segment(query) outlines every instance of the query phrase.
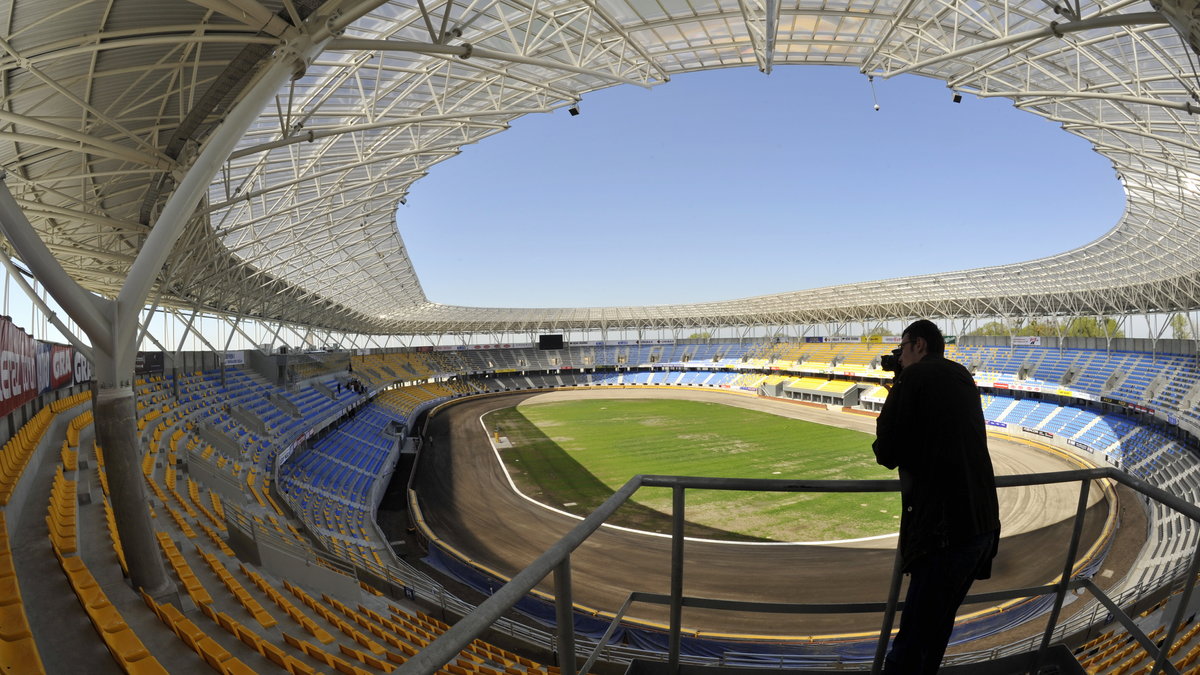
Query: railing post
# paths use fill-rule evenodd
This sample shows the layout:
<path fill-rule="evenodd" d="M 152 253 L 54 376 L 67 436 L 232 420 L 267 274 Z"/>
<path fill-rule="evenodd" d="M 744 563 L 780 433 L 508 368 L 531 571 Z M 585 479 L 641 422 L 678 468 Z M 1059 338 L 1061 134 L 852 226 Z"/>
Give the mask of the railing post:
<path fill-rule="evenodd" d="M 559 655 L 558 664 L 561 672 L 567 675 L 573 675 L 577 672 L 576 665 L 573 605 L 571 591 L 571 579 L 570 556 L 568 553 L 556 568 L 554 574 L 555 597 Z"/>
<path fill-rule="evenodd" d="M 1057 590 L 1054 604 L 1035 661 L 1029 673 L 1035 674 L 1039 671 L 1050 642 L 1062 608 L 1074 565 L 1084 525 L 1091 480 L 1085 478 L 1081 483 L 1072 535 Z"/>
<path fill-rule="evenodd" d="M 580 670 L 581 673 L 590 673 L 592 667 L 602 651 L 611 651 L 608 647 L 608 643 L 616 629 L 634 601 L 634 594 L 630 593 L 616 614 L 603 635 L 597 642 L 596 646 L 593 651 Z"/>
<path fill-rule="evenodd" d="M 894 561 L 893 571 L 881 630 L 871 671 L 872 675 L 879 675 L 882 671 L 897 607 L 902 580 L 902 556 L 898 540 Z"/>
<path fill-rule="evenodd" d="M 672 674 L 678 671 L 681 643 L 683 576 L 684 528 L 684 513 L 685 509 L 684 488 L 677 484 L 673 489 L 671 565 L 670 589 L 671 597 L 670 611 L 669 668 Z"/>

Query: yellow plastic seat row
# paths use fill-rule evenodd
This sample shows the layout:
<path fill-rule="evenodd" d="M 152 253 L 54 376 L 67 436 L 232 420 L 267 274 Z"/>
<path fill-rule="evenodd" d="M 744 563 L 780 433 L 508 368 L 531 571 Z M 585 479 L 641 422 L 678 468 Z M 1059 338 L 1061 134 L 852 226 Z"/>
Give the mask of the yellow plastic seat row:
<path fill-rule="evenodd" d="M 1112 671 L 1112 675 L 1123 675 L 1131 670 L 1145 660 L 1148 654 L 1143 648 L 1135 652 L 1133 656 L 1119 665 L 1116 669 Z"/>
<path fill-rule="evenodd" d="M 235 552 L 229 547 L 221 537 L 220 534 L 211 527 L 200 521 L 199 525 L 205 533 L 221 551 L 224 554 L 232 557 L 235 556 Z"/>
<path fill-rule="evenodd" d="M 226 517 L 222 502 L 218 494 L 214 491 L 209 491 L 209 497 L 214 511 L 220 520 L 224 520 Z"/>
<path fill-rule="evenodd" d="M 48 406 L 52 414 L 57 414 L 74 407 L 91 399 L 91 391 L 80 391 L 73 395 L 53 402 Z"/>
<path fill-rule="evenodd" d="M 45 669 L 32 636 L 25 612 L 10 548 L 4 512 L 0 510 L 0 664 L 12 664 L 22 672 L 35 673 L 44 673 Z"/>
<path fill-rule="evenodd" d="M 219 626 L 264 657 L 286 671 L 295 675 L 310 675 L 315 672 L 309 666 L 298 659 L 288 654 L 280 647 L 258 635 L 232 617 L 222 612 L 206 612 Z"/>
<path fill-rule="evenodd" d="M 493 645 L 477 639 L 468 648 L 477 654 L 507 668 L 515 665 L 519 665 L 529 668 L 536 668 L 540 665 L 531 660 Z"/>
<path fill-rule="evenodd" d="M 276 619 L 262 607 L 260 603 L 241 585 L 215 556 L 205 551 L 196 544 L 196 550 L 222 582 L 228 590 L 257 622 L 265 628 L 270 628 L 278 623 Z"/>
<path fill-rule="evenodd" d="M 414 622 L 404 617 L 402 613 L 398 614 L 396 608 L 390 608 L 394 616 L 393 626 L 401 636 L 413 642 L 421 647 L 425 647 L 439 636 L 439 633 L 432 632 L 418 625 Z"/>
<path fill-rule="evenodd" d="M 14 664 L 23 673 L 46 673 L 30 630 L 22 603 L 17 602 L 6 605 L 0 605 L 0 664 Z"/>
<path fill-rule="evenodd" d="M 150 653 L 135 633 L 124 621 L 119 611 L 113 606 L 81 559 L 77 556 L 60 557 L 61 566 L 80 603 L 113 657 L 125 672 L 137 675 L 167 674 L 167 670 Z"/>
<path fill-rule="evenodd" d="M 199 486 L 194 480 L 188 477 L 188 495 L 191 502 L 214 526 L 223 531 L 227 529 L 224 523 L 204 504 L 199 491 Z"/>
<path fill-rule="evenodd" d="M 1190 628 L 1177 640 L 1177 644 L 1181 646 L 1185 645 L 1193 640 L 1200 632 L 1200 623 L 1197 623 Z"/>
<path fill-rule="evenodd" d="M 387 630 L 380 625 L 378 625 L 368 617 L 361 613 L 350 608 L 339 601 L 324 594 L 321 596 L 326 603 L 336 608 L 364 629 L 376 637 L 387 642 L 393 646 L 397 646 L 388 639 L 390 636 Z"/>
<path fill-rule="evenodd" d="M 79 444 L 79 436 L 82 429 L 93 423 L 93 412 L 89 409 L 73 418 L 69 423 L 66 434 L 66 442 L 73 448 L 78 448 Z"/>
<path fill-rule="evenodd" d="M 40 410 L 7 441 L 0 449 L 0 506 L 6 505 L 17 482 L 37 447 L 52 417 L 49 408 L 45 407 Z"/>
<path fill-rule="evenodd" d="M 407 655 L 397 652 L 387 651 L 384 660 L 372 654 L 363 652 L 343 644 L 339 644 L 339 650 L 345 655 L 355 659 L 369 667 L 389 673 L 395 670 L 396 666 L 391 664 L 404 664 L 407 660 Z"/>
<path fill-rule="evenodd" d="M 186 502 L 173 485 L 168 491 L 177 504 L 179 505 L 188 516 L 194 519 L 199 519 L 199 514 L 196 509 Z"/>
<path fill-rule="evenodd" d="M 855 383 L 849 381 L 839 380 L 828 380 L 821 387 L 822 391 L 827 391 L 844 394 L 854 388 Z"/>
<path fill-rule="evenodd" d="M 254 498 L 259 505 L 263 508 L 267 508 L 267 505 L 263 499 L 259 492 L 252 483 L 248 483 L 248 488 Z"/>
<path fill-rule="evenodd" d="M 212 597 L 191 569 L 183 555 L 165 532 L 157 532 L 156 536 L 166 558 L 190 597 L 197 605 L 208 604 L 212 602 Z"/>
<path fill-rule="evenodd" d="M 76 471 L 78 468 L 78 451 L 73 449 L 66 440 L 64 441 L 60 453 L 60 459 L 65 470 L 70 471 Z"/>
<path fill-rule="evenodd" d="M 189 539 L 194 539 L 197 535 L 195 531 L 179 512 L 164 501 L 163 507 L 185 537 Z"/>
<path fill-rule="evenodd" d="M 143 455 L 142 468 L 143 473 L 148 479 L 152 480 L 152 476 L 154 468 L 155 458 L 155 453 L 151 451 Z"/>
<path fill-rule="evenodd" d="M 1189 650 L 1183 659 L 1175 662 L 1176 668 L 1182 670 L 1188 668 L 1200 658 L 1200 646 L 1196 646 Z"/>
<path fill-rule="evenodd" d="M 102 489 L 103 495 L 108 498 L 109 492 L 109 488 L 106 471 L 103 467 L 99 467 L 98 474 L 99 479 Z"/>
<path fill-rule="evenodd" d="M 364 670 L 317 646 L 284 632 L 282 635 L 286 643 L 296 649 L 300 650 L 311 658 L 333 668 L 338 672 L 347 675 L 370 675 L 368 671 Z"/>
<path fill-rule="evenodd" d="M 230 675 L 252 675 L 256 672 L 210 637 L 206 632 L 185 616 L 173 605 L 169 603 L 159 604 L 143 592 L 143 599 L 159 618 L 165 624 L 179 637 L 182 642 L 195 652 L 211 667 L 219 673 Z"/>
<path fill-rule="evenodd" d="M 418 624 L 439 635 L 445 632 L 450 628 L 449 624 L 436 619 L 422 612 L 417 611 L 415 620 Z"/>
<path fill-rule="evenodd" d="M 374 635 L 390 646 L 400 650 L 405 656 L 414 656 L 418 651 L 417 643 L 404 637 L 403 628 L 371 610 L 359 605 L 359 615 L 371 619 L 365 623 L 359 622 Z M 405 642 L 401 641 L 402 638 L 409 641 Z M 422 643 L 428 643 L 422 639 Z"/>
<path fill-rule="evenodd" d="M 160 502 L 166 503 L 167 499 L 165 494 L 152 475 L 145 475 L 146 481 L 151 490 Z"/>
<path fill-rule="evenodd" d="M 337 627 L 341 632 L 369 650 L 378 657 L 386 654 L 386 649 L 366 636 L 310 595 L 298 587 L 285 580 L 284 587 L 327 622 Z"/>
<path fill-rule="evenodd" d="M 271 496 L 265 485 L 264 484 L 263 493 L 266 499 L 269 503 L 271 508 L 281 517 L 286 517 L 284 512 L 276 502 Z"/>
<path fill-rule="evenodd" d="M 243 564 L 239 564 L 240 571 L 246 576 L 281 609 L 294 621 L 300 624 L 303 629 L 323 644 L 327 644 L 333 641 L 334 637 L 292 603 L 276 589 L 260 574 L 247 568 Z"/>
<path fill-rule="evenodd" d="M 128 568 L 123 548 L 121 544 L 119 533 L 117 529 L 115 516 L 106 495 L 103 500 L 105 515 L 111 542 L 124 576 L 128 576 Z"/>
<path fill-rule="evenodd" d="M 47 515 L 45 519 L 52 545 L 58 554 L 69 554 L 77 551 L 77 507 L 75 499 L 76 481 L 66 479 L 61 466 L 58 465 L 52 486 Z"/>

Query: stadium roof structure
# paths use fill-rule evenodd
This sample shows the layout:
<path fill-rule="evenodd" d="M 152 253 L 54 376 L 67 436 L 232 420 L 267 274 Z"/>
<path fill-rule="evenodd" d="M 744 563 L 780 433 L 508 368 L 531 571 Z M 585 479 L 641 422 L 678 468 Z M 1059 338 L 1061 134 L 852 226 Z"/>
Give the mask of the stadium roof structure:
<path fill-rule="evenodd" d="M 86 290 L 113 299 L 134 277 L 143 278 L 150 303 L 364 334 L 429 334 L 826 323 L 923 316 L 1112 315 L 1190 310 L 1200 307 L 1200 111 L 1193 0 L 1096 2 L 1068 0 L 428 0 L 11 0 L 0 20 L 0 160 L 11 196 L 58 264 Z M 413 182 L 468 144 L 504 130 L 515 117 L 573 106 L 585 92 L 617 84 L 657 87 L 679 72 L 752 65 L 766 73 L 783 64 L 849 65 L 880 79 L 912 72 L 945 81 L 955 92 L 1011 99 L 1018 107 L 1059 123 L 1111 160 L 1128 198 L 1119 224 L 1091 244 L 1055 256 L 1004 266 L 689 305 L 543 309 L 450 307 L 427 299 L 396 229 L 395 210 Z M 139 257 L 160 257 L 139 269 Z"/>

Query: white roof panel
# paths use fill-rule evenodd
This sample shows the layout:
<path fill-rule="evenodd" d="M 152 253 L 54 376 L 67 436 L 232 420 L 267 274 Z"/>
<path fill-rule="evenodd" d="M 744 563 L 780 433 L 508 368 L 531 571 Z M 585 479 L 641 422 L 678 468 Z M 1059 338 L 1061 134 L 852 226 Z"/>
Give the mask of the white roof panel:
<path fill-rule="evenodd" d="M 273 99 L 213 178 L 207 195 L 156 284 L 164 303 L 363 332 L 433 333 L 564 328 L 710 326 L 1019 313 L 1082 314 L 1185 310 L 1200 307 L 1199 134 L 1193 115 L 1200 100 L 1191 47 L 1149 2 L 1114 2 L 1053 9 L 1043 0 L 941 3 L 918 0 L 595 0 L 424 2 L 428 16 L 416 2 L 233 2 L 15 0 L 3 24 L 0 158 L 13 194 L 67 271 L 93 292 L 115 295 L 165 202 L 217 126 L 270 62 L 293 53 L 314 27 L 296 20 L 328 13 L 362 14 Z M 959 91 L 1006 98 L 1086 139 L 1111 160 L 1127 191 L 1127 213 L 1113 230 L 1093 243 L 1049 258 L 999 267 L 692 305 L 594 308 L 472 308 L 432 304 L 424 295 L 394 222 L 395 208 L 414 182 L 471 143 L 503 130 L 518 116 L 569 106 L 589 91 L 623 82 L 655 87 L 679 72 L 754 64 L 764 71 L 783 64 L 853 65 L 881 79 L 909 72 L 940 78 Z M 1191 16 L 1169 1 L 1166 16 Z M 1190 18 L 1177 26 L 1190 36 Z"/>

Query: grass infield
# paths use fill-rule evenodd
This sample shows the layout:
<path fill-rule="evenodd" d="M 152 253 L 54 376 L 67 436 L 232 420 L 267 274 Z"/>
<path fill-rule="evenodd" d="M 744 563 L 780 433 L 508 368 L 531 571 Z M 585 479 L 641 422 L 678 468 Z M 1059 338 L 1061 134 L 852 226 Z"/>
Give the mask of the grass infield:
<path fill-rule="evenodd" d="M 870 435 L 715 403 L 666 399 L 594 400 L 531 404 L 494 411 L 484 418 L 489 433 L 499 428 L 514 446 L 500 453 L 521 491 L 552 506 L 581 515 L 589 514 L 635 473 L 749 478 L 862 479 L 895 478 L 895 473 L 875 464 Z M 855 538 L 890 533 L 899 529 L 899 494 L 851 493 L 847 494 L 761 493 L 689 490 L 687 494 L 687 535 L 741 540 L 818 541 Z M 664 488 L 641 488 L 634 496 L 635 504 L 622 508 L 610 522 L 649 531 L 670 532 L 671 490 Z"/>

